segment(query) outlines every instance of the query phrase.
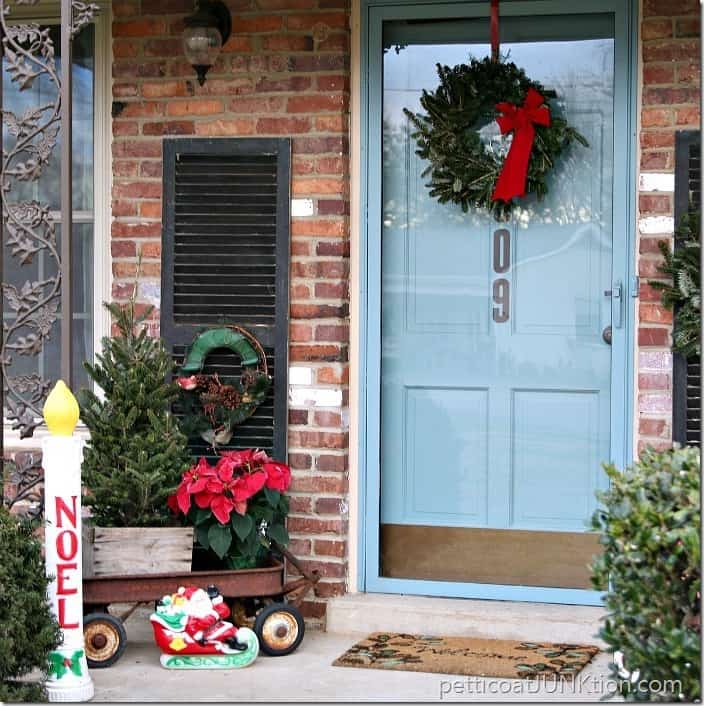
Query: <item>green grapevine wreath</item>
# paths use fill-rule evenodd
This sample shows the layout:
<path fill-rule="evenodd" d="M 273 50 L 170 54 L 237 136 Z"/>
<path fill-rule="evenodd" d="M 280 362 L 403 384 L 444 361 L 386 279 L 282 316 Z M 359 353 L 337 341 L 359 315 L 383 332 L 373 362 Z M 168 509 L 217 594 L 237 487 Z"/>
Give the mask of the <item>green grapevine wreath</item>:
<path fill-rule="evenodd" d="M 452 67 L 437 65 L 440 84 L 434 91 L 423 90 L 420 101 L 425 114 L 404 110 L 415 129 L 411 134 L 418 144 L 416 154 L 430 162 L 422 176 L 430 175 L 430 195 L 441 203 L 454 202 L 466 212 L 471 207 L 485 208 L 498 220 L 507 219 L 514 205 L 514 198 L 533 192 L 540 200 L 548 193 L 547 176 L 561 154 L 575 141 L 588 146 L 586 139 L 551 109 L 547 98 L 549 94 L 541 84 L 528 78 L 524 71 L 513 63 L 485 58 Z M 496 120 L 503 134 L 511 133 L 511 140 L 485 141 L 480 132 Z"/>

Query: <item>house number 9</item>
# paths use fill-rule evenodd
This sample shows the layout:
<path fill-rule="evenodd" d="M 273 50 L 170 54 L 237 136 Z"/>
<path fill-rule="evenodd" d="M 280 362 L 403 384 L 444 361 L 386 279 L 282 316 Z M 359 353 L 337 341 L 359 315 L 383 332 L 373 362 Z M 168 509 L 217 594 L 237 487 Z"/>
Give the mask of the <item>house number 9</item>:
<path fill-rule="evenodd" d="M 494 306 L 492 312 L 493 320 L 497 323 L 504 323 L 509 320 L 510 302 L 510 285 L 508 279 L 502 277 L 494 280 L 492 290 Z M 495 231 L 493 239 L 493 269 L 495 273 L 504 274 L 510 269 L 510 233 L 508 229 L 502 228 Z"/>

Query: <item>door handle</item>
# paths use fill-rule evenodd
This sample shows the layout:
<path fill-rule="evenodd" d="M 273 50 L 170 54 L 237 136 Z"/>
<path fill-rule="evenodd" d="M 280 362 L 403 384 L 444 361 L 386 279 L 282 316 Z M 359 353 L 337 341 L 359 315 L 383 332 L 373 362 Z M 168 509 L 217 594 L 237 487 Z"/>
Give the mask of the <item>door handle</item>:
<path fill-rule="evenodd" d="M 611 290 L 605 290 L 604 295 L 611 298 L 612 320 L 612 325 L 616 328 L 621 328 L 623 324 L 622 308 L 623 306 L 623 287 L 621 281 L 615 281 Z"/>

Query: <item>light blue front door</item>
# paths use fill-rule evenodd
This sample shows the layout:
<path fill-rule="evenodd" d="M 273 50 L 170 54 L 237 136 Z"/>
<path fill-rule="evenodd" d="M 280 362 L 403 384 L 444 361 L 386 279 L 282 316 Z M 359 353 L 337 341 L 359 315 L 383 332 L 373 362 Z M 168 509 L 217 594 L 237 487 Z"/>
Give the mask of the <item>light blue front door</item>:
<path fill-rule="evenodd" d="M 370 96 L 370 111 L 380 110 L 379 217 L 379 367 L 378 502 L 375 529 L 373 494 L 367 516 L 368 549 L 368 588 L 460 595 L 491 595 L 496 584 L 524 586 L 522 596 L 590 602 L 587 566 L 596 544 L 584 531 L 596 506 L 595 491 L 607 484 L 600 464 L 621 454 L 623 410 L 617 386 L 627 374 L 626 341 L 628 272 L 623 202 L 614 197 L 626 193 L 620 180 L 628 173 L 627 151 L 616 142 L 627 115 L 617 82 L 623 75 L 615 14 L 536 17 L 520 13 L 501 16 L 502 52 L 558 97 L 552 102 L 587 139 L 590 147 L 575 146 L 553 169 L 544 201 L 526 198 L 510 223 L 498 223 L 482 211 L 467 212 L 431 199 L 403 108 L 420 111 L 420 91 L 437 86 L 436 63 L 452 65 L 489 54 L 486 19 L 453 18 L 446 6 L 449 21 L 425 21 L 416 7 L 412 21 L 379 18 L 382 46 L 377 67 L 381 84 Z"/>

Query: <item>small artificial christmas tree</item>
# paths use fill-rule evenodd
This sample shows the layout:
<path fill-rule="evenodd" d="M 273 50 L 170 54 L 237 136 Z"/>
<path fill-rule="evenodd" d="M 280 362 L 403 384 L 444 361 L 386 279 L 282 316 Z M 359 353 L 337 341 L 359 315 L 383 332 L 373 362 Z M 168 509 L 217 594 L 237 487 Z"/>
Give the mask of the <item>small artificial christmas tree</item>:
<path fill-rule="evenodd" d="M 45 575 L 45 570 L 40 541 L 34 537 L 32 526 L 10 515 L 7 509 L 0 504 L 0 702 L 34 702 L 46 699 L 43 681 L 44 674 L 38 675 L 40 680 L 27 680 L 27 676 L 34 670 L 46 672 L 48 665 L 48 655 L 60 642 L 60 628 L 51 612 L 47 597 L 48 580 Z"/>
<path fill-rule="evenodd" d="M 106 527 L 126 527 L 159 526 L 173 523 L 173 518 L 167 506 L 167 498 L 175 491 L 183 472 L 193 463 L 187 448 L 187 441 L 169 410 L 172 402 L 178 397 L 178 387 L 171 381 L 173 363 L 161 341 L 150 337 L 143 325 L 152 309 L 137 315 L 134 296 L 127 305 L 105 304 L 112 315 L 120 335 L 103 339 L 103 354 L 97 356 L 97 365 L 84 364 L 90 376 L 104 392 L 104 400 L 89 390 L 82 390 L 79 394 L 81 417 L 92 435 L 84 452 L 83 480 L 88 490 L 85 502 L 89 506 L 96 525 Z"/>

